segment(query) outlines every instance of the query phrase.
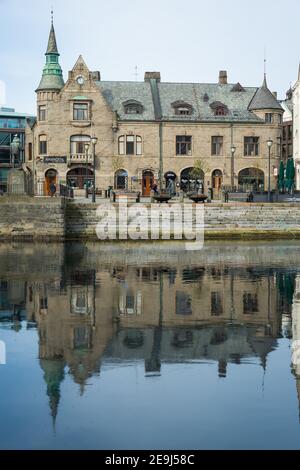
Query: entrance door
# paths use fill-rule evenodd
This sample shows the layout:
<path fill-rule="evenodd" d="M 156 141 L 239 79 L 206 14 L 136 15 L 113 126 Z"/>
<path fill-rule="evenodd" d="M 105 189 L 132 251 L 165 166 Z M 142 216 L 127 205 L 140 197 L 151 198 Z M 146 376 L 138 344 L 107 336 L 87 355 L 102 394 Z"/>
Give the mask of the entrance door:
<path fill-rule="evenodd" d="M 215 191 L 219 191 L 221 190 L 223 177 L 222 172 L 219 170 L 215 170 L 213 173 L 212 177 L 213 183 L 213 189 L 217 190 Z"/>
<path fill-rule="evenodd" d="M 56 170 L 48 170 L 45 175 L 45 194 L 46 196 L 50 196 L 51 195 L 50 191 L 50 187 L 53 182 L 57 187 L 57 174 Z"/>
<path fill-rule="evenodd" d="M 152 172 L 148 171 L 143 173 L 143 196 L 148 197 L 150 196 L 151 189 L 153 185 L 154 181 L 154 176 Z"/>

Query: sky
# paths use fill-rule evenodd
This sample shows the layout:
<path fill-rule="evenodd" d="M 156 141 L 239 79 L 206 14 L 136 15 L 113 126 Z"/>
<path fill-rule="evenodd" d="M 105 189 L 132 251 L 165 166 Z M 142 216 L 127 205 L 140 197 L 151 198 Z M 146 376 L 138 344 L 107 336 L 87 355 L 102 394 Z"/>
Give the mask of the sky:
<path fill-rule="evenodd" d="M 51 21 L 51 5 L 54 10 L 54 22 L 61 63 L 65 79 L 81 53 L 90 70 L 99 70 L 103 80 L 143 80 L 145 71 L 161 71 L 162 81 L 217 83 L 219 70 L 227 70 L 229 81 L 233 83 L 239 82 L 245 86 L 260 86 L 263 80 L 265 51 L 266 51 L 268 84 L 271 91 L 277 91 L 279 98 L 283 99 L 290 85 L 296 82 L 300 57 L 300 0 L 178 0 L 0 0 L 0 104 L 13 107 L 19 112 L 36 113 L 35 91 L 41 78 Z"/>

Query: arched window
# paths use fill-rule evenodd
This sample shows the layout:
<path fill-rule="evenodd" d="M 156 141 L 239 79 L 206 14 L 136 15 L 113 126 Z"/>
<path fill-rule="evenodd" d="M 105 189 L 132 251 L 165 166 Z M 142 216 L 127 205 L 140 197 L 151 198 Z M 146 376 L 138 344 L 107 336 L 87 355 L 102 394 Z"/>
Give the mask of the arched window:
<path fill-rule="evenodd" d="M 67 173 L 67 185 L 73 188 L 83 189 L 87 186 L 85 185 L 91 186 L 93 182 L 93 170 L 90 169 L 86 167 L 77 167 L 79 168 L 74 168 Z"/>
<path fill-rule="evenodd" d="M 244 190 L 259 191 L 263 191 L 264 189 L 264 182 L 265 176 L 263 171 L 258 168 L 247 168 L 240 171 L 238 177 L 238 184 L 243 187 Z"/>
<path fill-rule="evenodd" d="M 128 135 L 125 136 L 123 135 L 119 137 L 118 143 L 118 147 L 119 155 L 142 155 L 142 137 L 140 136 Z"/>
<path fill-rule="evenodd" d="M 115 174 L 115 189 L 126 190 L 128 187 L 128 174 L 126 170 L 122 169 L 119 169 Z"/>
<path fill-rule="evenodd" d="M 40 135 L 39 138 L 39 155 L 47 155 L 47 136 L 45 135 Z"/>
<path fill-rule="evenodd" d="M 90 136 L 84 135 L 74 135 L 76 136 L 72 136 L 70 140 L 71 148 L 71 154 L 83 154 L 81 155 L 85 154 L 85 144 L 88 143 L 90 144 Z"/>

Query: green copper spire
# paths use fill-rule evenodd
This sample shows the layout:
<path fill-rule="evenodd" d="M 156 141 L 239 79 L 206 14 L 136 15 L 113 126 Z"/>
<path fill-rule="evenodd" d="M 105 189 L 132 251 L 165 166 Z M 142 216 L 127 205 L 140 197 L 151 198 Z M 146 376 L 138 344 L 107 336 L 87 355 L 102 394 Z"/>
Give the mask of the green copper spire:
<path fill-rule="evenodd" d="M 36 91 L 51 90 L 60 90 L 64 85 L 62 70 L 59 63 L 59 55 L 57 45 L 55 32 L 53 22 L 53 17 L 52 15 L 51 26 L 46 54 L 46 62 L 45 66 L 43 70 L 43 75 L 39 86 Z"/>

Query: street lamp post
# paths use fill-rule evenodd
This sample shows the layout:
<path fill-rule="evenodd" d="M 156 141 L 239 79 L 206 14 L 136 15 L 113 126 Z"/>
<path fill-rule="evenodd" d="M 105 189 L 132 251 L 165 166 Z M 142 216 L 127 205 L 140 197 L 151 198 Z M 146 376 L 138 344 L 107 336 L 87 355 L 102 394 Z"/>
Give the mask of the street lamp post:
<path fill-rule="evenodd" d="M 236 150 L 236 148 L 233 144 L 231 147 L 231 182 L 232 192 L 233 190 L 235 185 L 234 178 L 234 157 Z"/>
<path fill-rule="evenodd" d="M 267 142 L 268 150 L 268 201 L 270 204 L 271 200 L 271 150 L 273 143 L 273 142 L 270 138 Z"/>
<path fill-rule="evenodd" d="M 93 183 L 92 198 L 92 202 L 95 203 L 96 201 L 96 190 L 95 186 L 96 182 L 95 175 L 96 168 L 95 163 L 95 148 L 98 141 L 97 137 L 92 137 L 92 141 L 93 159 Z"/>
<path fill-rule="evenodd" d="M 87 200 L 88 198 L 88 153 L 90 145 L 89 143 L 85 143 L 85 147 L 86 161 L 86 179 L 85 183 L 86 195 Z"/>

